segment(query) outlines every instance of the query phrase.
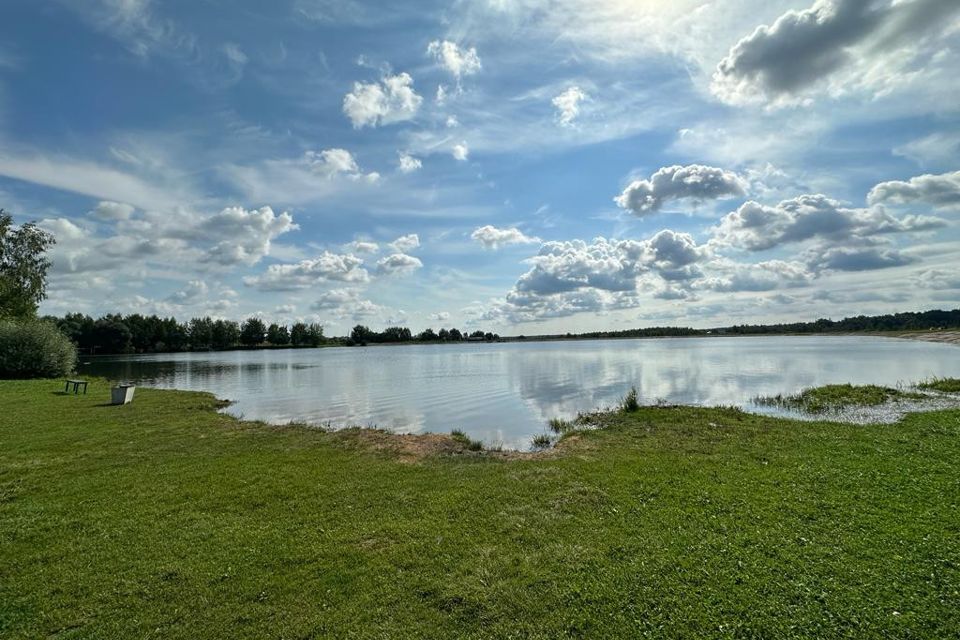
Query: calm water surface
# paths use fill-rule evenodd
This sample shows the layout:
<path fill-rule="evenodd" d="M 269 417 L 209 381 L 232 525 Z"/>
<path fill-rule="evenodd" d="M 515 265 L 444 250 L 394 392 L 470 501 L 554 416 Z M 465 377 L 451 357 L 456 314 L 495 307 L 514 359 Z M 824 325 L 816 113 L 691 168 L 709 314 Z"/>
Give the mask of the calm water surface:
<path fill-rule="evenodd" d="M 938 376 L 960 376 L 960 348 L 950 345 L 872 337 L 770 337 L 698 338 L 401 346 L 167 354 L 88 358 L 80 372 L 154 387 L 209 391 L 234 403 L 227 411 L 236 415 L 280 424 L 299 420 L 318 424 L 376 426 L 402 432 L 447 432 L 458 427 L 473 437 L 515 448 L 526 448 L 533 435 L 545 432 L 548 418 L 571 418 L 579 412 L 614 405 L 632 385 L 637 387 L 642 401 L 708 405 L 738 405 L 750 408 L 753 396 L 795 392 L 807 386 L 844 382 L 892 385 Z"/>

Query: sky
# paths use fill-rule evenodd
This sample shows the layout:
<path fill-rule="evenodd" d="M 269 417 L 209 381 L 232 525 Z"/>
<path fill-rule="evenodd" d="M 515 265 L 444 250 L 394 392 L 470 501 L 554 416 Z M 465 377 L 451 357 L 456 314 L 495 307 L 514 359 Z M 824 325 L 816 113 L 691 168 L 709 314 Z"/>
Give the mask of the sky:
<path fill-rule="evenodd" d="M 33 220 L 56 236 L 44 313 L 129 313 L 322 322 L 330 335 L 345 335 L 353 325 L 480 329 L 511 335 L 674 325 L 704 327 L 960 307 L 960 3 L 952 0 L 491 0 L 401 3 L 341 0 L 5 0 L 0 7 L 0 204 L 20 223 Z"/>

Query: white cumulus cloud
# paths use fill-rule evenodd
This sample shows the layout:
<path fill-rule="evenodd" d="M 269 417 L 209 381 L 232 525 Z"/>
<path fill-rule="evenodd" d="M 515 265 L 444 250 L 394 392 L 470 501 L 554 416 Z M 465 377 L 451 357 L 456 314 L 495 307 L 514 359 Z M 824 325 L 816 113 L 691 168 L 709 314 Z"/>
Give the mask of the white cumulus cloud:
<path fill-rule="evenodd" d="M 619 206 L 641 216 L 656 212 L 668 201 L 687 200 L 697 203 L 711 200 L 731 198 L 744 196 L 749 185 L 747 181 L 734 172 L 714 167 L 694 164 L 685 166 L 676 165 L 661 168 L 648 179 L 635 180 L 618 196 L 614 199 Z"/>
<path fill-rule="evenodd" d="M 355 83 L 352 91 L 345 96 L 342 109 L 356 129 L 367 126 L 374 127 L 413 119 L 421 106 L 423 99 L 413 88 L 413 79 L 408 73 L 402 73 L 384 77 L 381 81 L 372 83 Z"/>
<path fill-rule="evenodd" d="M 787 11 L 771 25 L 762 25 L 735 44 L 717 66 L 711 87 L 715 95 L 732 104 L 759 102 L 775 105 L 799 102 L 821 89 L 837 94 L 858 87 L 884 90 L 918 72 L 931 70 L 942 47 L 941 37 L 951 29 L 952 18 L 960 9 L 960 3 L 941 0 L 817 0 L 809 9 Z"/>
<path fill-rule="evenodd" d="M 318 257 L 290 264 L 274 264 L 269 266 L 265 272 L 257 276 L 244 277 L 244 283 L 248 286 L 264 291 L 285 291 L 309 288 L 321 282 L 332 281 L 361 283 L 369 281 L 369 274 L 363 267 L 363 260 L 351 254 L 336 254 L 326 251 Z"/>
<path fill-rule="evenodd" d="M 380 259 L 377 263 L 377 273 L 384 275 L 408 274 L 423 267 L 422 261 L 416 257 L 400 253 L 395 253 Z"/>
<path fill-rule="evenodd" d="M 412 233 L 399 237 L 390 244 L 394 251 L 400 253 L 407 253 L 420 246 L 420 240 L 418 234 Z"/>
<path fill-rule="evenodd" d="M 491 249 L 497 249 L 503 246 L 518 244 L 532 244 L 540 242 L 540 238 L 533 236 L 528 236 L 518 229 L 514 227 L 508 228 L 498 228 L 491 225 L 485 225 L 474 230 L 471 234 L 471 238 L 481 244 L 484 248 Z"/>
<path fill-rule="evenodd" d="M 299 228 L 293 221 L 292 216 L 286 212 L 276 215 L 271 207 L 267 206 L 254 210 L 247 210 L 240 207 L 229 207 L 214 215 L 203 220 L 193 228 L 183 230 L 184 236 L 206 238 L 218 242 L 208 251 L 207 260 L 224 265 L 254 264 L 269 254 L 272 240 L 281 235 Z"/>
<path fill-rule="evenodd" d="M 784 244 L 815 240 L 822 240 L 834 243 L 847 243 L 878 235 L 923 231 L 941 227 L 945 224 L 943 220 L 934 217 L 913 215 L 896 218 L 880 207 L 850 208 L 837 201 L 820 194 L 813 194 L 785 200 L 771 207 L 749 200 L 736 210 L 726 215 L 712 231 L 714 243 L 752 251 L 767 250 Z"/>
<path fill-rule="evenodd" d="M 109 201 L 100 201 L 90 214 L 102 220 L 109 221 L 127 220 L 131 217 L 135 210 L 131 205 Z"/>
<path fill-rule="evenodd" d="M 867 200 L 872 204 L 886 203 L 895 204 L 911 204 L 917 202 L 923 202 L 938 208 L 949 208 L 960 207 L 960 171 L 936 175 L 927 174 L 911 178 L 906 181 L 891 181 L 879 183 L 869 192 Z"/>
<path fill-rule="evenodd" d="M 482 64 L 475 47 L 463 48 L 453 42 L 445 40 L 441 41 L 437 40 L 428 43 L 427 54 L 431 56 L 446 70 L 459 80 L 463 76 L 473 75 L 481 70 Z"/>
<path fill-rule="evenodd" d="M 456 144 L 452 147 L 451 154 L 453 158 L 459 161 L 466 161 L 469 156 L 469 149 L 466 142 L 463 142 Z"/>
<path fill-rule="evenodd" d="M 422 168 L 422 161 L 414 156 L 404 152 L 398 154 L 398 168 L 400 172 L 407 174 L 415 172 Z"/>

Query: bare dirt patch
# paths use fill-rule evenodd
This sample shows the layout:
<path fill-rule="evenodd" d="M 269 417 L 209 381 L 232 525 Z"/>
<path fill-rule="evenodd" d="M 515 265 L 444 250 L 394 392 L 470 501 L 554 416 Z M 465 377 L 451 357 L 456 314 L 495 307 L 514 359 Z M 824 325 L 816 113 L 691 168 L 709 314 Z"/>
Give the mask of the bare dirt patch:
<path fill-rule="evenodd" d="M 447 434 L 399 434 L 379 429 L 352 428 L 329 432 L 333 438 L 343 444 L 390 455 L 403 463 L 418 463 L 432 457 L 441 456 L 506 460 L 535 459 L 549 456 L 551 452 L 529 452 L 510 450 L 486 450 L 474 451 L 467 448 L 462 441 L 456 439 Z"/>

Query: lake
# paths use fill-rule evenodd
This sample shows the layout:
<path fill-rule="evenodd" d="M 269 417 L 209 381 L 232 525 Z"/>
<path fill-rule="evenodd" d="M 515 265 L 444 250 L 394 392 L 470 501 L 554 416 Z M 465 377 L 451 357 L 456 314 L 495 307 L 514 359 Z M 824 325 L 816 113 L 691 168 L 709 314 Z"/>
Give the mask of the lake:
<path fill-rule="evenodd" d="M 765 336 L 382 346 L 110 356 L 84 359 L 79 372 L 153 387 L 208 391 L 233 402 L 228 413 L 278 424 L 296 421 L 335 426 L 376 426 L 400 432 L 446 432 L 458 428 L 490 445 L 500 443 L 509 448 L 527 448 L 533 435 L 546 432 L 546 421 L 552 417 L 572 418 L 579 412 L 615 405 L 631 386 L 637 387 L 641 401 L 707 405 L 739 405 L 749 409 L 754 396 L 796 392 L 805 387 L 836 383 L 897 385 L 936 376 L 960 377 L 960 350 L 957 346 L 889 338 L 838 336 Z"/>

